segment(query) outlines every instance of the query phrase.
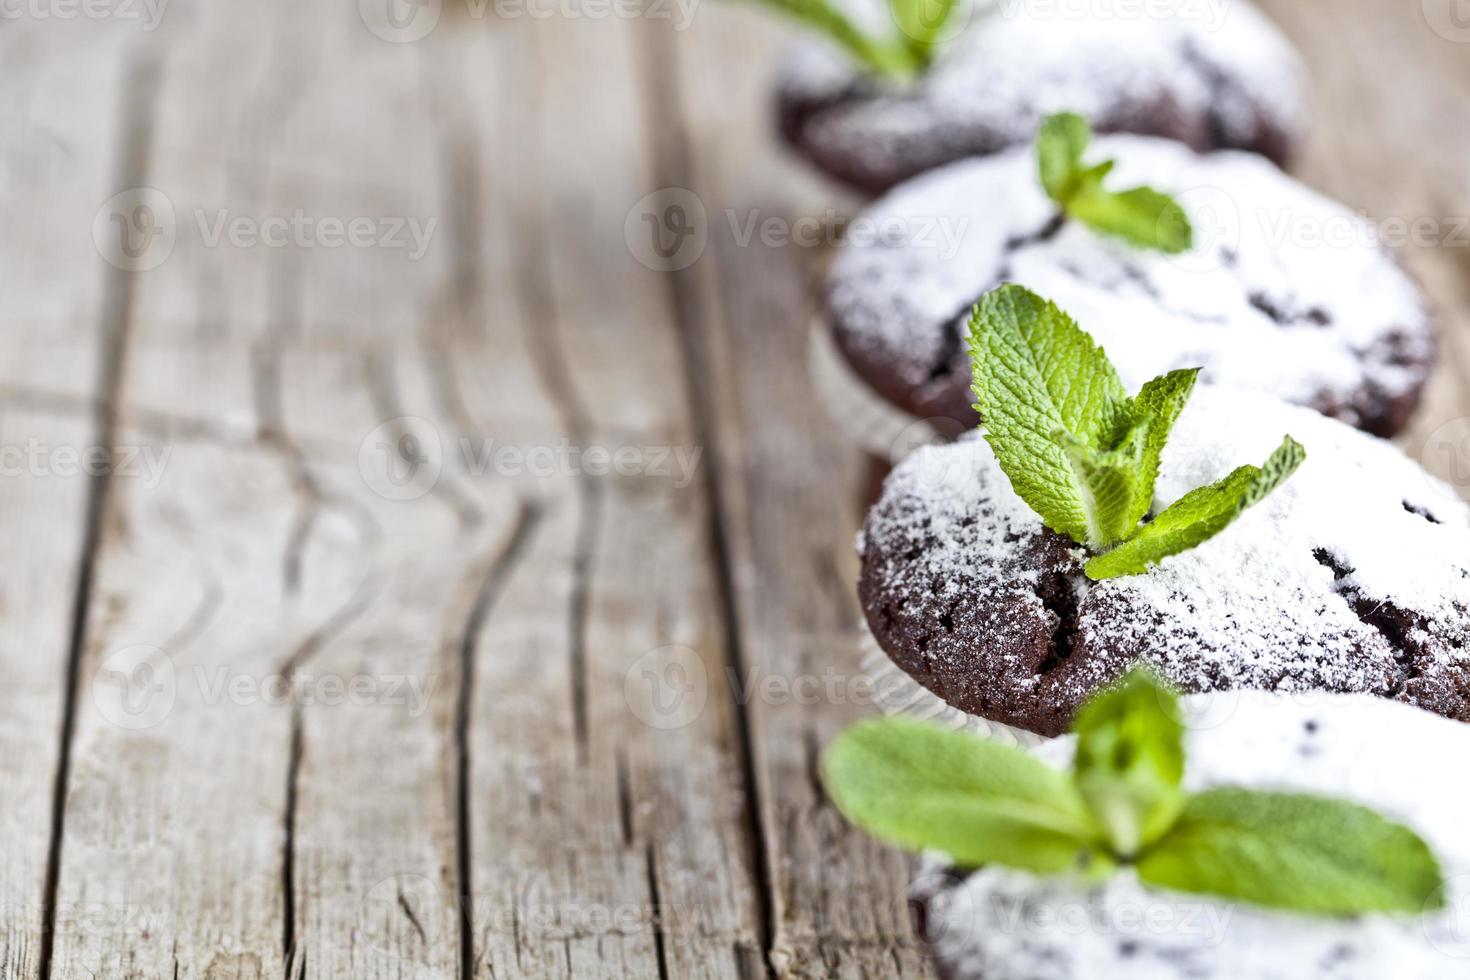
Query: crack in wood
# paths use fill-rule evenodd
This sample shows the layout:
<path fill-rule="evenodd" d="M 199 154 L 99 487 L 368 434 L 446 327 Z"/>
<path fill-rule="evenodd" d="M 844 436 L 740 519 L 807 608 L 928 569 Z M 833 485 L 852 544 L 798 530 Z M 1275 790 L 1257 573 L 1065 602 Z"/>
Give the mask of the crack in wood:
<path fill-rule="evenodd" d="M 364 376 L 375 409 L 383 423 L 391 426 L 398 437 L 391 441 L 403 463 L 413 466 L 419 465 L 421 461 L 410 458 L 406 446 L 410 434 L 400 421 L 408 416 L 401 406 L 393 381 L 392 368 L 387 358 L 378 352 L 369 352 L 363 355 Z M 453 512 L 462 529 L 471 529 L 484 521 L 484 514 L 475 500 L 454 482 L 446 468 L 429 489 L 428 496 L 441 502 Z"/>
<path fill-rule="evenodd" d="M 320 514 L 330 505 L 344 511 L 348 519 L 362 527 L 364 543 L 372 541 L 379 533 L 369 516 L 363 527 L 364 512 L 346 504 L 340 497 L 324 494 L 303 452 L 288 432 L 283 411 L 279 341 L 296 317 L 278 309 L 277 321 L 268 338 L 251 352 L 252 391 L 255 401 L 260 443 L 276 450 L 285 464 L 291 484 L 302 501 L 282 551 L 282 593 L 290 598 L 300 594 L 304 573 L 305 551 Z M 305 950 L 297 950 L 296 923 L 298 908 L 295 869 L 300 774 L 305 751 L 303 705 L 292 702 L 282 833 L 281 881 L 282 885 L 282 945 L 285 977 L 290 980 L 294 969 L 305 974 Z M 383 585 L 383 576 L 375 570 L 366 573 L 349 599 L 289 653 L 280 670 L 289 682 L 300 668 L 328 642 L 365 613 Z"/>
<path fill-rule="evenodd" d="M 670 974 L 666 944 L 666 922 L 659 891 L 655 846 L 651 841 L 645 849 L 645 859 L 646 873 L 651 904 L 653 909 L 653 932 L 659 980 L 669 980 Z"/>
<path fill-rule="evenodd" d="M 420 919 L 401 887 L 400 886 L 397 896 L 397 904 L 425 947 L 430 946 L 430 940 Z"/>
<path fill-rule="evenodd" d="M 527 247 L 521 250 L 517 302 L 521 310 L 524 337 L 538 382 L 559 418 L 572 447 L 580 449 L 588 444 L 596 422 L 574 382 L 571 362 L 561 341 L 558 316 L 549 279 L 550 259 L 545 235 L 532 231 Z M 579 510 L 573 560 L 573 583 L 570 597 L 572 716 L 576 750 L 580 764 L 587 764 L 589 742 L 586 633 L 591 599 L 591 563 L 601 532 L 604 497 L 603 486 L 583 471 L 574 475 Z"/>
<path fill-rule="evenodd" d="M 807 775 L 812 793 L 818 808 L 829 806 L 830 802 L 821 775 L 821 747 L 818 733 L 809 728 L 805 733 L 806 747 L 805 755 Z"/>
<path fill-rule="evenodd" d="M 51 807 L 51 824 L 42 897 L 43 915 L 39 972 L 40 980 L 50 980 L 55 949 L 57 904 L 65 829 L 65 808 L 70 774 L 81 661 L 88 636 L 87 623 L 104 525 L 110 502 L 110 476 L 105 472 L 89 477 L 85 526 L 74 604 L 64 686 L 60 744 Z M 134 278 L 132 273 L 108 266 L 101 317 L 102 353 L 99 361 L 98 404 L 104 407 L 93 417 L 97 445 L 112 447 L 116 437 L 124 371 L 133 326 Z M 127 67 L 127 77 L 121 91 L 117 187 L 132 188 L 147 186 L 161 69 L 155 54 L 139 50 Z"/>
<path fill-rule="evenodd" d="M 578 478 L 578 520 L 572 565 L 573 575 L 570 598 L 572 707 L 575 742 L 579 762 L 584 765 L 588 762 L 589 739 L 587 675 L 588 669 L 587 634 L 592 596 L 592 569 L 593 559 L 602 531 L 604 495 L 601 485 L 583 475 Z"/>
<path fill-rule="evenodd" d="M 205 573 L 199 599 L 189 617 L 164 643 L 162 648 L 176 653 L 185 649 L 207 629 L 224 605 L 224 592 L 217 575 Z"/>
<path fill-rule="evenodd" d="M 708 539 L 712 554 L 729 665 L 741 676 L 750 676 L 739 618 L 733 554 L 725 524 L 724 463 L 715 417 L 704 394 L 711 386 L 711 356 L 702 333 L 695 279 L 697 265 L 665 276 L 682 363 L 686 403 L 699 444 L 706 447 L 708 473 L 702 482 L 708 508 Z M 644 89 L 651 119 L 668 120 L 668 125 L 649 127 L 659 187 L 693 187 L 693 169 L 682 107 L 677 103 L 674 58 L 668 35 L 646 30 L 642 36 L 646 47 Z M 746 827 L 751 846 L 756 884 L 755 904 L 761 949 L 760 976 L 775 977 L 772 960 L 775 929 L 776 884 L 771 865 L 770 838 L 766 826 L 765 799 L 749 706 L 731 692 L 742 773 L 748 800 Z"/>
<path fill-rule="evenodd" d="M 282 945 L 286 979 L 290 980 L 293 962 L 297 954 L 295 929 L 296 911 L 295 858 L 296 853 L 295 838 L 299 793 L 299 779 L 304 750 L 304 728 L 301 704 L 293 704 L 291 709 L 290 738 L 285 791 L 281 877 L 282 883 Z"/>
<path fill-rule="evenodd" d="M 282 589 L 285 596 L 296 596 L 301 588 L 303 555 L 312 531 L 323 508 L 324 496 L 302 453 L 286 433 L 280 405 L 280 385 L 279 354 L 272 340 L 268 340 L 254 350 L 252 358 L 253 388 L 256 401 L 260 441 L 279 450 L 283 457 L 292 486 L 302 501 L 289 531 L 282 562 Z"/>
<path fill-rule="evenodd" d="M 459 649 L 459 680 L 454 727 L 456 802 L 456 849 L 458 905 L 460 913 L 460 975 L 467 980 L 474 976 L 475 950 L 471 832 L 469 731 L 473 717 L 473 700 L 475 684 L 475 652 L 479 635 L 519 563 L 524 559 L 544 515 L 539 503 L 521 500 L 510 535 L 485 561 L 486 573 L 465 622 Z"/>
<path fill-rule="evenodd" d="M 634 812 L 626 753 L 622 747 L 617 747 L 614 752 L 619 817 L 624 847 L 631 847 L 634 840 Z"/>

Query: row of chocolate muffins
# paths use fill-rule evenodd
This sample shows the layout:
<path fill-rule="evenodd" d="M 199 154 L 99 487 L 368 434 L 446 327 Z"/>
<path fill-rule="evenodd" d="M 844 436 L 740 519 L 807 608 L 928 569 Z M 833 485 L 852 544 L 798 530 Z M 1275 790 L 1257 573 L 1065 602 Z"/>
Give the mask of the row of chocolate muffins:
<path fill-rule="evenodd" d="M 947 434 L 983 427 L 972 388 L 972 308 L 1004 284 L 1017 282 L 1066 312 L 1101 346 L 1128 392 L 1161 375 L 1197 368 L 1200 385 L 1178 416 L 1158 467 L 1151 514 L 1269 454 L 1286 432 L 1307 449 L 1291 476 L 1199 546 L 1152 562 L 1137 574 L 1094 580 L 1086 571 L 1096 552 L 1061 533 L 1014 486 L 1015 474 L 978 431 L 898 457 L 860 536 L 860 596 L 873 637 L 897 666 L 952 707 L 1029 735 L 1055 761 L 1073 752 L 1065 733 L 1082 705 L 1142 662 L 1214 721 L 1189 734 L 1193 787 L 1255 782 L 1352 798 L 1413 826 L 1437 850 L 1446 879 L 1470 874 L 1470 847 L 1455 830 L 1465 791 L 1445 785 L 1470 722 L 1470 507 L 1389 442 L 1413 415 L 1437 352 L 1427 301 L 1366 220 L 1281 172 L 1303 128 L 1298 56 L 1255 9 L 1235 1 L 1214 26 L 1189 18 L 1045 17 L 1048 4 L 1021 0 L 969 22 L 915 81 L 880 81 L 819 42 L 801 46 L 780 81 L 781 132 L 802 155 L 839 181 L 882 196 L 859 220 L 884 232 L 843 245 L 828 275 L 822 329 L 851 372 L 841 402 L 881 402 L 901 422 L 926 420 Z M 1247 907 L 1207 943 L 1179 930 L 1039 929 L 1003 922 L 1008 910 L 1073 905 L 1095 917 L 1130 902 L 1179 903 L 1128 882 L 1039 877 L 1000 868 L 962 868 L 935 854 L 915 887 L 942 973 L 966 980 L 1073 980 L 1077 978 L 1446 978 L 1470 974 L 1470 938 L 1450 926 L 1448 913 L 1316 919 Z M 1034 137 L 1049 110 L 1074 109 L 1107 134 L 1087 149 L 1113 183 L 1168 188 L 1194 230 L 1188 249 L 1147 250 L 1069 218 L 1039 176 Z M 1470 896 L 1464 883 L 1439 909 Z"/>

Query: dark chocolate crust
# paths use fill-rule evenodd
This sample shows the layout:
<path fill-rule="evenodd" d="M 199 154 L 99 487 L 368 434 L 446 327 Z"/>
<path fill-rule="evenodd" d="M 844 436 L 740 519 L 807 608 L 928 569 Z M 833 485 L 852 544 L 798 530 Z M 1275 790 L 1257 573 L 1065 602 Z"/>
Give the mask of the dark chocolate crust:
<path fill-rule="evenodd" d="M 1078 605 L 1072 588 L 1084 579 L 1080 562 L 1068 552 L 1070 542 L 1045 529 L 1025 542 L 1024 558 L 1011 581 L 992 580 L 990 589 L 948 603 L 887 588 L 884 579 L 904 557 L 875 542 L 863 562 L 859 591 L 869 627 L 888 656 L 913 679 L 949 704 L 965 712 L 1051 737 L 1065 733 L 1078 706 L 1092 693 L 1123 674 L 1137 659 L 1150 655 L 1148 647 L 1126 647 L 1095 638 L 1093 628 L 1132 617 L 1137 612 L 1126 603 L 1101 600 Z M 1307 656 L 1293 679 L 1332 693 L 1368 693 L 1396 699 L 1460 721 L 1470 721 L 1470 675 L 1463 664 L 1447 671 L 1435 663 L 1436 648 L 1448 643 L 1460 650 L 1470 639 L 1470 622 L 1454 636 L 1435 636 L 1428 642 L 1412 641 L 1413 630 L 1424 628 L 1420 617 L 1389 602 L 1371 606 L 1358 602 L 1360 613 L 1406 643 L 1398 652 L 1385 645 L 1366 643 L 1355 647 L 1360 669 L 1350 684 L 1316 670 Z M 1188 694 L 1231 686 L 1204 658 L 1169 672 Z M 1041 614 L 1018 599 L 1023 590 L 1041 598 Z M 1162 620 L 1151 627 L 1166 632 L 1176 625 Z M 1038 578 L 1035 587 L 1018 584 L 1033 573 Z M 1272 678 L 1261 678 L 1254 686 L 1271 687 Z M 1299 640 L 1305 649 L 1315 638 L 1303 635 Z"/>
<path fill-rule="evenodd" d="M 1356 454 L 1276 502 L 1289 509 L 1228 530 L 1180 559 L 1189 563 L 1184 573 L 1153 572 L 1090 584 L 1083 573 L 1084 550 L 1048 529 L 1018 502 L 984 443 L 975 439 L 922 451 L 897 466 L 864 529 L 859 593 L 869 626 L 882 650 L 918 683 L 963 712 L 1049 736 L 1064 732 L 1079 704 L 1142 657 L 1186 692 L 1246 689 L 1364 693 L 1397 699 L 1454 719 L 1470 721 L 1470 607 L 1466 603 L 1470 543 L 1465 506 L 1442 499 L 1395 448 L 1362 435 L 1333 445 L 1330 421 L 1281 406 L 1287 413 L 1273 431 L 1290 431 L 1311 447 L 1308 454 Z M 1318 527 L 1298 534 L 1296 527 L 1326 493 L 1354 494 L 1355 488 L 1329 489 L 1352 478 L 1381 483 L 1363 491 L 1358 524 L 1333 538 Z M 964 491 L 934 486 L 933 472 L 968 473 Z M 1423 580 L 1443 582 L 1442 594 L 1404 599 Z M 1220 425 L 1237 424 L 1222 410 Z M 1385 589 L 1384 581 L 1414 583 Z M 1198 456 L 1186 468 L 1198 472 Z"/>

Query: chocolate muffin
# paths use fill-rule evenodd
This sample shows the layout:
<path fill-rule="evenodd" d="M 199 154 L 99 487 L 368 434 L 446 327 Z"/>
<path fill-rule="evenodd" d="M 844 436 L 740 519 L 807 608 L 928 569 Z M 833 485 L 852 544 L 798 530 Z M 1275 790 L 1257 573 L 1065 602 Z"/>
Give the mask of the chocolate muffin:
<path fill-rule="evenodd" d="M 1298 699 L 1252 691 L 1237 697 L 1210 695 L 1189 698 L 1185 708 L 1200 721 L 1188 735 L 1186 782 L 1191 790 L 1244 786 L 1326 795 L 1354 801 L 1416 830 L 1435 851 L 1446 877 L 1446 908 L 1425 916 L 1368 915 L 1346 919 L 1312 918 L 1204 896 L 1176 894 L 1146 888 L 1127 870 L 1097 885 L 1066 877 L 1043 878 L 1004 868 L 986 868 L 966 876 L 930 859 L 915 881 L 912 895 L 939 974 L 946 980 L 1073 980 L 1123 976 L 1133 980 L 1452 980 L 1466 975 L 1470 956 L 1470 935 L 1455 915 L 1470 899 L 1470 844 L 1462 829 L 1470 793 L 1463 781 L 1444 779 L 1470 751 L 1470 729 L 1407 707 L 1368 697 Z M 1035 750 L 1049 761 L 1066 765 L 1074 749 L 1068 737 Z"/>
<path fill-rule="evenodd" d="M 1148 184 L 1176 195 L 1194 225 L 1194 247 L 1179 256 L 1138 249 L 1072 221 L 1062 221 L 1041 188 L 1033 150 L 1026 148 L 937 170 L 897 189 L 854 222 L 855 236 L 836 259 L 828 280 L 825 309 L 837 345 L 853 369 L 876 393 L 913 416 L 974 424 L 967 355 L 961 339 L 969 310 L 981 295 L 1009 280 L 1052 298 L 1092 331 L 1131 388 L 1173 367 L 1202 366 L 1204 381 L 1262 390 L 1387 437 L 1401 430 L 1416 407 L 1436 352 L 1431 318 L 1421 291 L 1383 246 L 1370 222 L 1297 183 L 1261 158 L 1238 153 L 1196 154 L 1176 143 L 1143 137 L 1116 136 L 1097 139 L 1088 158 L 1116 160 L 1115 185 Z"/>
<path fill-rule="evenodd" d="M 1248 391 L 1201 387 L 1185 409 L 1163 454 L 1155 509 L 1268 454 L 1288 432 L 1306 447 L 1307 458 L 1295 475 L 1215 537 L 1140 574 L 1094 582 L 1084 576 L 1085 551 L 1049 529 L 1015 493 L 983 438 L 917 450 L 895 468 L 862 533 L 860 594 L 869 626 L 887 656 L 918 682 L 961 711 L 1049 736 L 1063 732 L 1080 702 L 1141 657 L 1186 693 L 1247 689 L 1365 693 L 1401 700 L 1454 719 L 1470 718 L 1470 509 L 1395 447 L 1317 413 Z"/>
<path fill-rule="evenodd" d="M 941 47 L 937 61 L 915 82 L 884 81 L 862 71 L 828 42 L 815 37 L 797 46 L 778 79 L 778 119 L 784 139 L 820 170 L 853 187 L 875 195 L 908 178 L 962 158 L 989 155 L 1030 140 L 1043 114 L 1064 110 L 1080 112 L 1099 130 L 1168 137 L 1200 150 L 1242 149 L 1285 162 L 1303 130 L 1304 73 L 1298 55 L 1270 22 L 1244 0 L 1227 4 L 1178 3 L 1160 16 L 1062 0 L 1022 0 L 964 8 L 957 16 L 959 33 Z"/>

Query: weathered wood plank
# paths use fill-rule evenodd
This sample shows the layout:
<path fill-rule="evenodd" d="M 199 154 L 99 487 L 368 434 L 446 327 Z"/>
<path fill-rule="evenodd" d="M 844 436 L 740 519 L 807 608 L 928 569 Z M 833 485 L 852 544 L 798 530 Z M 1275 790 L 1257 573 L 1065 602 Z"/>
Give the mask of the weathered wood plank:
<path fill-rule="evenodd" d="M 482 41 L 497 52 L 472 64 L 496 64 L 501 89 L 516 87 L 521 97 L 480 104 L 475 178 L 489 209 L 474 301 L 489 307 L 472 352 L 454 364 L 467 406 L 488 424 L 507 408 L 482 376 L 507 355 L 529 364 L 555 416 L 538 420 L 524 403 L 516 440 L 561 440 L 628 453 L 630 472 L 605 478 L 587 469 L 530 486 L 543 518 L 521 568 L 502 592 L 480 635 L 469 741 L 476 976 L 747 976 L 760 971 L 759 898 L 728 668 L 728 651 L 707 536 L 709 512 L 674 324 L 661 283 L 635 262 L 623 241 L 624 219 L 648 179 L 649 126 L 638 85 L 636 25 L 614 21 L 552 21 L 491 30 Z"/>
<path fill-rule="evenodd" d="M 85 677 L 144 645 L 170 677 L 167 712 L 146 730 L 79 714 L 61 893 L 167 911 L 144 936 L 105 929 L 58 943 L 55 975 L 452 976 L 464 961 L 484 975 L 739 975 L 760 960 L 752 855 L 719 604 L 711 578 L 701 470 L 681 471 L 694 447 L 677 344 L 661 287 L 624 256 L 621 229 L 646 142 L 639 127 L 600 148 L 601 186 L 589 189 L 576 142 L 593 124 L 638 112 L 633 28 L 583 23 L 517 24 L 399 46 L 365 43 L 327 19 L 278 35 L 281 12 L 213 14 L 167 56 L 149 182 L 169 195 L 180 225 L 169 261 L 139 277 L 117 431 L 166 443 L 174 455 L 157 489 L 113 488 L 83 671 Z M 209 244 L 205 235 L 219 208 L 256 220 L 272 215 L 440 217 L 445 231 L 420 260 L 384 251 Z M 705 709 L 685 727 L 664 729 L 625 681 L 647 653 L 673 645 L 691 649 L 709 679 Z M 562 445 L 635 446 L 645 471 L 625 476 L 476 472 L 500 446 L 561 449 Z M 405 431 L 436 440 L 445 469 L 422 495 L 383 484 L 377 451 L 403 449 Z M 508 86 L 539 78 L 540 103 L 465 98 L 502 74 Z M 417 682 L 421 700 L 389 704 L 388 682 Z M 328 703 L 361 682 L 384 698 Z M 461 945 L 462 894 L 475 930 Z"/>
<path fill-rule="evenodd" d="M 392 363 L 417 354 L 411 331 L 446 267 L 379 244 L 334 249 L 293 229 L 283 248 L 210 232 L 222 208 L 269 233 L 264 221 L 301 212 L 315 221 L 435 216 L 442 202 L 436 146 L 398 142 L 406 126 L 431 131 L 412 93 L 375 103 L 360 96 L 403 70 L 393 52 L 336 11 L 216 7 L 167 51 L 148 182 L 171 198 L 179 230 L 172 256 L 137 278 L 118 432 L 170 445 L 171 462 L 158 488 L 115 487 L 110 499 L 82 675 L 102 670 L 138 646 L 152 647 L 167 710 L 150 728 L 119 725 L 88 710 L 78 714 L 60 893 L 64 900 L 164 909 L 167 916 L 144 933 L 106 929 L 57 941 L 56 976 L 450 976 L 458 967 L 452 725 L 458 644 L 488 565 L 514 520 L 513 500 L 472 510 L 438 492 L 403 501 L 386 498 L 359 454 L 379 425 L 397 413 Z M 398 394 L 406 415 L 428 403 L 421 391 Z"/>
<path fill-rule="evenodd" d="M 707 436 L 717 454 L 715 477 L 745 670 L 775 693 L 748 702 L 773 905 L 770 962 L 778 976 L 923 976 L 927 971 L 905 907 L 910 861 L 851 830 L 822 794 L 815 766 L 820 748 L 846 723 L 871 710 L 858 653 L 853 542 L 861 467 L 860 453 L 838 432 L 812 392 L 806 327 L 811 311 L 808 271 L 821 263 L 820 251 L 740 242 L 738 232 L 768 218 L 785 224 L 851 201 L 802 172 L 775 147 L 767 91 L 778 29 L 750 9 L 702 7 L 689 33 L 657 36 L 651 45 L 666 67 L 650 80 L 656 103 L 672 123 L 662 144 L 660 184 L 692 189 L 704 203 L 709 239 L 704 257 L 676 276 L 700 397 L 710 404 Z"/>
<path fill-rule="evenodd" d="M 59 26 L 23 19 L 7 21 L 0 42 L 7 82 L 0 96 L 0 210 L 0 260 L 8 271 L 0 302 L 0 513 L 9 558 L 0 568 L 0 670 L 7 680 L 0 692 L 0 783 L 6 795 L 0 818 L 0 977 L 31 979 L 42 975 L 47 930 L 77 933 L 101 918 L 124 916 L 125 909 L 57 906 L 50 895 L 58 773 L 62 765 L 77 602 L 85 579 L 91 507 L 108 463 L 103 456 L 105 422 L 99 410 L 105 343 L 117 306 L 118 272 L 104 262 L 92 240 L 94 213 L 110 195 L 122 145 L 123 99 L 118 96 L 128 72 L 127 46 L 136 33 L 96 24 Z"/>

